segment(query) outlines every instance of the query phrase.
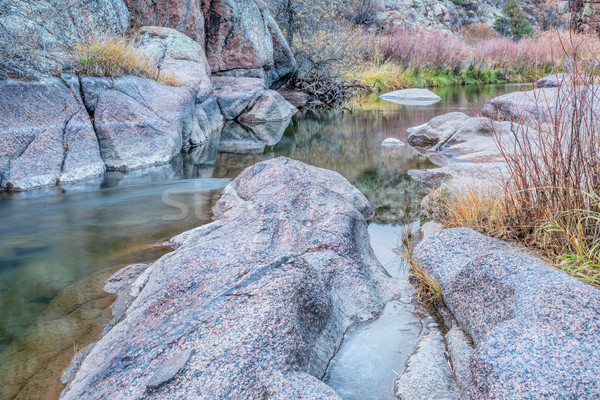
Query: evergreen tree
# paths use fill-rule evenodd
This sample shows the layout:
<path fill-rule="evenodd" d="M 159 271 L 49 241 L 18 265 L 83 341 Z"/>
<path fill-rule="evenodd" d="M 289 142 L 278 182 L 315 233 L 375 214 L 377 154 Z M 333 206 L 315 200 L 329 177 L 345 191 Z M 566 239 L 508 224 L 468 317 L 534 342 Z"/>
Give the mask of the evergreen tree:
<path fill-rule="evenodd" d="M 503 36 L 511 36 L 517 40 L 525 36 L 531 36 L 534 32 L 534 30 L 515 0 L 509 0 L 504 5 L 502 10 L 504 15 L 496 20 L 493 27 L 497 32 Z"/>

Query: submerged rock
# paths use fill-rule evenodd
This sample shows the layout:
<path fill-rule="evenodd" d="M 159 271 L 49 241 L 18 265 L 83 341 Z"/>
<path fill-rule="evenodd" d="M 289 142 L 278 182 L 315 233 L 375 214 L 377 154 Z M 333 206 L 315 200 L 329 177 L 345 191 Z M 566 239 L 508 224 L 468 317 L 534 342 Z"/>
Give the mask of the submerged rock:
<path fill-rule="evenodd" d="M 178 248 L 154 263 L 146 284 L 126 312 L 125 317 L 95 345 L 62 395 L 62 399 L 97 399 L 117 397 L 121 399 L 158 399 L 205 398 L 340 399 L 333 390 L 320 381 L 349 324 L 374 318 L 392 294 L 387 275 L 375 257 L 369 243 L 366 220 L 374 215 L 364 196 L 338 173 L 317 168 L 286 158 L 278 158 L 249 167 L 229 185 L 214 209 L 216 221 L 178 236 L 171 240 Z"/>
<path fill-rule="evenodd" d="M 381 99 L 403 105 L 408 105 L 425 106 L 434 104 L 441 101 L 441 97 L 427 89 L 404 89 L 383 94 L 384 95 L 379 96 Z"/>
<path fill-rule="evenodd" d="M 462 327 L 472 337 L 475 347 L 470 367 L 473 383 L 466 391 L 466 399 L 538 399 L 542 398 L 577 399 L 600 399 L 600 291 L 547 264 L 523 249 L 511 244 L 486 237 L 468 228 L 445 229 L 419 244 L 416 249 L 416 258 L 438 279 L 446 304 Z"/>

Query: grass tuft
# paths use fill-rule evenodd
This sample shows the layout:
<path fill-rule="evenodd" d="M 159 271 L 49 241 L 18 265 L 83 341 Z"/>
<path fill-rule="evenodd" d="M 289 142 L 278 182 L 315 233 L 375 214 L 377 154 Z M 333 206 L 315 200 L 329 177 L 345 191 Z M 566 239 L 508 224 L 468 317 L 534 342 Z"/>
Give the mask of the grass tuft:
<path fill-rule="evenodd" d="M 125 37 L 108 37 L 106 38 L 96 38 L 76 44 L 77 73 L 83 75 L 112 78 L 124 75 L 133 75 L 148 78 L 169 86 L 181 86 L 181 83 L 173 76 L 161 73 L 155 62 L 147 57 L 134 47 L 133 40 Z"/>
<path fill-rule="evenodd" d="M 414 254 L 414 249 L 411 243 L 410 231 L 407 230 L 402 240 L 402 249 L 396 249 L 395 251 L 404 258 L 409 267 L 409 274 L 416 288 L 420 298 L 428 302 L 444 304 L 444 298 L 442 290 L 438 280 L 428 272 L 428 271 L 419 261 Z"/>

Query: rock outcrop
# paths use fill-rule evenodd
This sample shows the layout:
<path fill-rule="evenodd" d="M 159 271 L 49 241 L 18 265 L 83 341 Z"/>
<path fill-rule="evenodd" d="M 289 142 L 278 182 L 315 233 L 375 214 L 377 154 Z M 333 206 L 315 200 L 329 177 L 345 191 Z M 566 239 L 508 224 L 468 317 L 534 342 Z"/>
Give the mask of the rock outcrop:
<path fill-rule="evenodd" d="M 600 395 L 600 291 L 545 263 L 534 255 L 514 245 L 487 237 L 465 228 L 444 230 L 422 242 L 416 247 L 416 258 L 438 279 L 446 304 L 461 325 L 473 339 L 475 347 L 470 366 L 472 385 L 462 391 L 466 399 L 525 399 L 558 398 L 597 399 Z"/>
<path fill-rule="evenodd" d="M 139 0 L 128 0 L 127 4 L 138 23 L 141 15 L 183 31 L 163 27 L 145 26 L 140 29 L 135 44 L 136 50 L 158 68 L 162 82 L 168 82 L 170 87 L 135 75 L 112 78 L 90 77 L 63 74 L 63 81 L 43 73 L 68 65 L 69 45 L 94 38 L 95 33 L 120 34 L 129 29 L 129 12 L 123 0 L 104 0 L 93 3 L 78 1 L 66 8 L 59 4 L 53 10 L 49 1 L 44 0 L 28 8 L 8 7 L 6 14 L 0 15 L 0 23 L 11 28 L 11 39 L 21 38 L 32 54 L 41 55 L 40 44 L 44 46 L 38 69 L 34 74 L 26 65 L 17 66 L 28 81 L 0 81 L 0 138 L 6 150 L 0 157 L 0 189 L 22 190 L 73 182 L 102 174 L 104 169 L 124 171 L 169 163 L 185 147 L 207 147 L 219 133 L 225 120 L 237 120 L 244 125 L 235 131 L 250 133 L 241 137 L 245 142 L 252 141 L 256 152 L 280 139 L 290 118 L 297 110 L 272 89 L 286 82 L 295 70 L 295 62 L 288 46 L 264 3 L 259 0 L 166 0 L 149 3 Z M 25 103 L 24 112 L 19 107 Z"/>
<path fill-rule="evenodd" d="M 173 238 L 176 250 L 155 262 L 146 276 L 138 279 L 126 270 L 122 275 L 130 282 L 145 281 L 143 287 L 122 318 L 90 351 L 62 395 L 62 399 L 98 399 L 118 396 L 122 399 L 235 398 L 287 398 L 340 399 L 333 390 L 320 381 L 348 326 L 352 323 L 374 318 L 393 293 L 387 275 L 371 250 L 365 221 L 374 215 L 365 197 L 338 173 L 317 168 L 286 158 L 278 158 L 249 167 L 229 185 L 214 209 L 216 221 Z"/>
<path fill-rule="evenodd" d="M 74 75 L 64 75 L 64 81 L 58 78 L 50 77 L 40 81 L 28 82 L 5 80 L 0 82 L 0 188 L 16 190 L 73 182 L 102 175 L 105 169 L 100 153 L 98 141 L 88 115 L 81 101 L 79 81 Z"/>

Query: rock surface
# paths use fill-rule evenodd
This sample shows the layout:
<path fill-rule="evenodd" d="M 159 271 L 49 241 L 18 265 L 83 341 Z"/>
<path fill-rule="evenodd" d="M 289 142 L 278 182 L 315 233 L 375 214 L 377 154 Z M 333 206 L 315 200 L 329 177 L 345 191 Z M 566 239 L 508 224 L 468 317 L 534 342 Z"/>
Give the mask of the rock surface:
<path fill-rule="evenodd" d="M 374 318 L 392 294 L 387 276 L 370 248 L 366 221 L 374 214 L 363 195 L 338 174 L 285 158 L 278 158 L 249 167 L 228 186 L 214 209 L 216 221 L 173 238 L 178 249 L 155 262 L 146 284 L 121 321 L 94 346 L 63 393 L 61 399 L 96 399 L 118 397 L 122 399 L 255 398 L 289 399 L 294 398 L 339 399 L 333 390 L 319 380 L 350 323 Z"/>
<path fill-rule="evenodd" d="M 209 62 L 213 73 L 232 72 L 236 71 L 244 76 L 244 71 L 262 70 L 266 86 L 276 89 L 282 86 L 291 76 L 295 72 L 296 64 L 293 56 L 279 28 L 270 13 L 265 3 L 261 0 L 213 0 L 203 2 L 202 9 L 205 17 L 206 49 Z"/>
<path fill-rule="evenodd" d="M 54 185 L 60 182 L 67 183 L 103 175 L 105 167 L 100 155 L 97 139 L 88 115 L 81 102 L 80 96 L 79 81 L 75 76 L 67 75 L 64 80 L 48 77 L 44 80 L 28 82 L 0 80 L 0 188 L 22 190 Z"/>
<path fill-rule="evenodd" d="M 465 397 L 471 399 L 538 399 L 542 398 L 579 399 L 597 399 L 600 395 L 600 291 L 556 269 L 516 246 L 481 235 L 469 229 L 458 228 L 444 230 L 416 246 L 416 257 L 438 279 L 447 305 L 463 328 L 472 337 L 475 347 L 470 367 L 474 383 L 466 390 Z"/>
<path fill-rule="evenodd" d="M 426 330 L 426 334 L 421 337 L 413 353 L 408 359 L 406 371 L 396 380 L 395 393 L 400 400 L 459 400 L 459 391 L 456 385 L 445 354 L 446 349 L 443 336 L 435 323 L 430 323 Z"/>
<path fill-rule="evenodd" d="M 108 169 L 123 171 L 167 163 L 177 155 L 192 135 L 194 127 L 192 123 L 195 113 L 195 98 L 193 92 L 186 88 L 168 87 L 148 79 L 127 76 L 113 79 L 107 78 L 81 78 L 86 108 L 94 115 L 94 126 L 97 134 L 101 155 Z"/>
<path fill-rule="evenodd" d="M 437 103 L 437 102 L 441 101 L 441 97 L 427 89 L 404 89 L 383 94 L 379 96 L 381 99 L 403 105 L 425 106 Z"/>

